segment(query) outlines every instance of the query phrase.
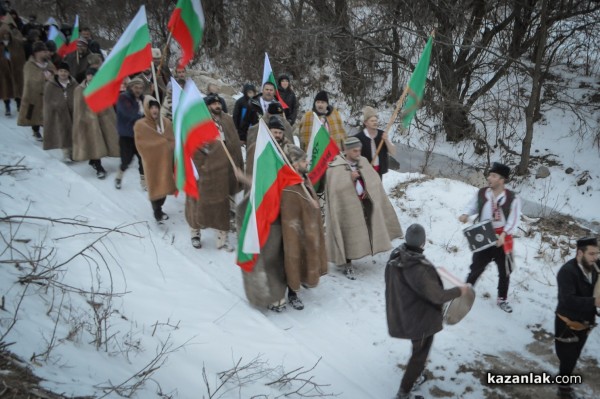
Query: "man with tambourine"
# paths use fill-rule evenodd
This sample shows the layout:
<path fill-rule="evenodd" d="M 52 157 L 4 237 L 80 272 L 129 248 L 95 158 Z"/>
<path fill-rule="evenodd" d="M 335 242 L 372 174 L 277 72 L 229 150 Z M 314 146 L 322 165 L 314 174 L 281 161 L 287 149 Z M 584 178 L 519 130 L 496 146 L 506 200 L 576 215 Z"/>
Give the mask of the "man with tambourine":
<path fill-rule="evenodd" d="M 477 230 L 474 235 L 465 228 L 465 235 L 469 238 L 473 256 L 467 283 L 474 284 L 492 260 L 497 264 L 499 277 L 497 305 L 506 312 L 511 313 L 512 309 L 507 300 L 510 276 L 514 268 L 512 234 L 517 229 L 521 213 L 521 205 L 518 196 L 512 191 L 505 188 L 505 184 L 508 180 L 510 175 L 510 168 L 502 163 L 494 162 L 487 176 L 488 187 L 481 188 L 468 204 L 459 219 L 461 223 L 466 223 L 471 215 L 478 215 L 479 223 L 471 227 Z"/>

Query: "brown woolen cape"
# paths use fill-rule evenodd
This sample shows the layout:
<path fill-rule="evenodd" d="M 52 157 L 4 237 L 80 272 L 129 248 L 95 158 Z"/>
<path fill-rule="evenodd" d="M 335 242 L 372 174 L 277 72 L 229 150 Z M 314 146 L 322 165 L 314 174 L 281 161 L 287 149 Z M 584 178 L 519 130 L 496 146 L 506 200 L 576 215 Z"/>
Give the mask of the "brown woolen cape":
<path fill-rule="evenodd" d="M 45 86 L 43 100 L 44 98 L 43 115 L 44 124 L 43 145 L 43 150 L 62 149 L 72 148 L 72 123 L 74 90 L 78 83 L 71 77 L 69 77 L 69 83 L 65 89 L 57 81 L 58 77 L 56 75 L 55 78 L 47 82 Z"/>
<path fill-rule="evenodd" d="M 31 56 L 24 66 L 23 73 L 24 84 L 21 99 L 21 106 L 19 112 L 17 123 L 18 126 L 44 126 L 44 91 L 47 81 L 43 72 L 47 70 L 55 74 L 55 66 L 49 61 L 44 69 L 35 63 L 33 56 Z"/>

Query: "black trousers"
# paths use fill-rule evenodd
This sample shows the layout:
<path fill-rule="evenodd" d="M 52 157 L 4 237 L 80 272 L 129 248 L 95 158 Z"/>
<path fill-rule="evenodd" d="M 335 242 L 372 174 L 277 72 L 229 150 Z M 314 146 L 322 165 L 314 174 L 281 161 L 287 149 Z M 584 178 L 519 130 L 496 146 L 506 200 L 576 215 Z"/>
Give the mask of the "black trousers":
<path fill-rule="evenodd" d="M 151 203 L 155 219 L 160 221 L 162 218 L 163 213 L 162 208 L 166 200 L 166 197 L 164 197 L 159 199 L 151 201 Z"/>
<path fill-rule="evenodd" d="M 407 393 L 411 391 L 415 382 L 424 370 L 428 355 L 432 345 L 434 335 L 418 340 L 412 340 L 412 354 L 407 364 L 406 369 L 401 382 L 400 389 L 401 393 Z"/>
<path fill-rule="evenodd" d="M 136 148 L 134 138 L 132 137 L 127 137 L 119 136 L 120 155 L 121 161 L 120 170 L 125 171 L 128 167 L 133 159 L 134 154 L 137 157 L 139 166 L 138 168 L 140 175 L 144 175 L 142 160 L 139 153 Z"/>
<path fill-rule="evenodd" d="M 561 320 L 556 315 L 555 320 L 555 339 L 555 345 L 556 353 L 560 363 L 559 368 L 559 374 L 563 376 L 568 376 L 572 374 L 586 341 L 590 330 L 576 331 L 571 329 Z M 559 339 L 576 339 L 576 342 L 564 342 Z"/>
<path fill-rule="evenodd" d="M 499 278 L 498 285 L 498 298 L 506 300 L 510 280 L 506 256 L 502 247 L 494 246 L 481 251 L 473 253 L 472 263 L 470 267 L 470 272 L 467 278 L 467 283 L 474 285 L 477 280 L 491 261 L 493 261 L 497 264 Z"/>

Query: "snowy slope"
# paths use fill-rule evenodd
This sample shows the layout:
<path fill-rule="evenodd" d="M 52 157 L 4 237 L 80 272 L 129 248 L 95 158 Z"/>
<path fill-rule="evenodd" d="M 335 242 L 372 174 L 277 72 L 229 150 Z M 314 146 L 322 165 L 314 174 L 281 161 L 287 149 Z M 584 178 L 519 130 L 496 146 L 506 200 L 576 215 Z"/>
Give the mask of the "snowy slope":
<path fill-rule="evenodd" d="M 55 218 L 77 218 L 90 226 L 121 227 L 122 232 L 109 233 L 98 247 L 106 263 L 94 252 L 89 258 L 77 257 L 56 274 L 62 285 L 48 288 L 31 283 L 19 309 L 17 321 L 5 340 L 14 343 L 10 349 L 26 360 L 45 351 L 50 341 L 56 343 L 47 359 L 38 356 L 30 364 L 50 389 L 72 395 L 102 394 L 102 386 L 118 385 L 143 369 L 155 356 L 162 343 L 175 350 L 136 395 L 140 398 L 158 397 L 158 392 L 181 398 L 210 397 L 202 377 L 204 367 L 214 398 L 276 397 L 299 388 L 298 383 L 281 387 L 264 384 L 276 380 L 281 370 L 309 369 L 321 358 L 319 364 L 309 373 L 325 394 L 336 393 L 342 398 L 390 398 L 395 394 L 410 350 L 409 342 L 390 338 L 386 330 L 383 272 L 388 253 L 356 261 L 358 281 L 350 281 L 332 266 L 317 288 L 299 293 L 306 306 L 302 312 L 290 309 L 278 315 L 249 305 L 245 299 L 240 270 L 235 264 L 234 254 L 215 250 L 213 231 L 203 231 L 203 249 L 192 249 L 183 213 L 183 198 L 168 198 L 165 208 L 171 219 L 162 227 L 153 223 L 149 201 L 140 189 L 135 168 L 127 171 L 120 192 L 112 187 L 118 159 L 104 161 L 109 176 L 101 182 L 86 163 L 63 165 L 59 151 L 44 152 L 26 128 L 15 127 L 14 119 L 1 118 L 0 123 L 0 165 L 13 164 L 20 159 L 31 171 L 0 176 L 0 215 L 34 215 Z M 496 367 L 490 359 L 506 359 L 514 355 L 513 370 L 524 372 L 556 371 L 551 341 L 535 341 L 533 331 L 552 331 L 556 293 L 554 276 L 563 261 L 555 250 L 542 243 L 539 233 L 516 241 L 518 269 L 514 274 L 511 291 L 515 312 L 509 316 L 495 307 L 496 273 L 492 264 L 476 286 L 477 300 L 468 318 L 436 335 L 429 366 L 434 376 L 421 389 L 425 396 L 481 398 L 489 391 L 504 392 L 481 383 L 476 370 Z M 391 172 L 383 179 L 404 228 L 416 221 L 424 225 L 428 233 L 427 257 L 463 278 L 471 259 L 456 217 L 475 188 L 459 182 Z M 97 230 L 30 220 L 20 225 L 0 223 L 2 235 L 30 242 L 13 242 L 14 250 L 1 248 L 0 260 L 19 259 L 16 250 L 54 249 L 52 263 L 67 260 L 99 237 Z M 112 299 L 108 328 L 109 343 L 96 350 L 93 344 L 91 294 L 63 293 L 60 288 L 73 287 L 87 291 L 124 293 Z M 8 328 L 24 286 L 15 282 L 24 272 L 10 263 L 0 263 L 0 289 L 6 297 L 6 312 L 0 313 L 0 336 Z M 240 381 L 231 381 L 214 394 L 219 383 L 217 373 L 230 369 L 242 357 L 241 366 L 259 356 L 263 364 L 254 363 L 254 377 L 240 372 Z M 596 361 L 589 375 L 597 374 L 599 334 L 594 330 L 582 356 Z M 599 395 L 598 386 L 583 386 L 588 394 Z M 410 182 L 398 196 L 397 184 Z M 108 303 L 101 295 L 94 296 L 95 302 Z M 545 350 L 531 352 L 532 345 Z"/>

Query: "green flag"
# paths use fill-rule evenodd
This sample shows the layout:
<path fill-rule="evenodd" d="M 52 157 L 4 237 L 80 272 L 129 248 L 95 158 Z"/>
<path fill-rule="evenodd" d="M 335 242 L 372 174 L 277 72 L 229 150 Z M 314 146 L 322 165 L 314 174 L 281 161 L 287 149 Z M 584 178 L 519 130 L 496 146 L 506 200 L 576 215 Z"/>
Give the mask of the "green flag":
<path fill-rule="evenodd" d="M 433 44 L 433 36 L 430 36 L 422 54 L 415 68 L 408 84 L 408 91 L 406 100 L 401 112 L 402 124 L 404 128 L 408 128 L 414 116 L 422 101 L 430 60 L 431 52 Z"/>

